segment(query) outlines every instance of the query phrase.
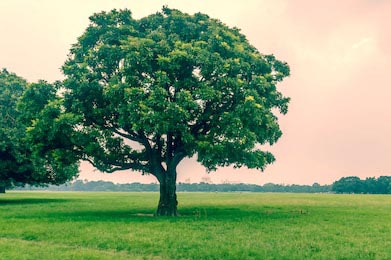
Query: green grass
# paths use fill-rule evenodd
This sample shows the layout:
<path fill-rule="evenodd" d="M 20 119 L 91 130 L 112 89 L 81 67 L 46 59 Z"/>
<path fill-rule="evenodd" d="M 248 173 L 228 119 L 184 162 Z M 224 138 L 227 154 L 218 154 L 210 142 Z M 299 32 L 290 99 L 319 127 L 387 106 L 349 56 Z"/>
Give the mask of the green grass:
<path fill-rule="evenodd" d="M 0 196 L 0 259 L 353 259 L 391 259 L 391 195 L 342 195 L 320 194 L 273 194 L 251 193 L 179 193 L 179 210 L 182 216 L 175 218 L 152 217 L 158 198 L 157 193 L 131 193 L 9 192 Z"/>

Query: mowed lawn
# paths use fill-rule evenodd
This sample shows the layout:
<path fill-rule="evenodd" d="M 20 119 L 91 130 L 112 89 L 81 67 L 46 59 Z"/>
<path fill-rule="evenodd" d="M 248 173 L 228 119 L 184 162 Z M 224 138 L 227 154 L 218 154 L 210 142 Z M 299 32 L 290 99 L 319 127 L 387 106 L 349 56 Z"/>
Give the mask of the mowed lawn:
<path fill-rule="evenodd" d="M 158 193 L 130 193 L 48 192 L 9 192 L 0 196 L 0 259 L 353 259 L 391 259 L 391 195 L 290 194 L 258 193 L 178 193 L 180 216 L 176 218 L 154 217 L 150 214 L 154 212 L 158 199 Z"/>

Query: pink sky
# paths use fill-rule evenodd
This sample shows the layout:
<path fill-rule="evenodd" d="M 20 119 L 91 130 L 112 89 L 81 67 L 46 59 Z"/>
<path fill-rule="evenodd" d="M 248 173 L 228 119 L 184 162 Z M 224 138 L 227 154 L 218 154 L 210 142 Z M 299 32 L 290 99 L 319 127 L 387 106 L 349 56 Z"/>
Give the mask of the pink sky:
<path fill-rule="evenodd" d="M 183 160 L 178 169 L 178 180 L 196 182 L 207 176 L 214 183 L 225 181 L 263 184 L 269 182 L 291 184 L 331 183 L 340 177 L 353 175 L 363 177 L 391 175 L 391 29 L 391 0 L 343 0 L 317 1 L 305 0 L 233 1 L 207 0 L 189 1 L 183 0 L 169 1 L 147 0 L 140 1 L 72 0 L 64 1 L 38 0 L 0 0 L 0 68 L 4 67 L 31 81 L 42 79 L 52 81 L 63 78 L 60 70 L 70 47 L 82 33 L 88 24 L 88 17 L 95 12 L 117 8 L 127 8 L 132 10 L 134 17 L 139 18 L 158 11 L 164 5 L 190 13 L 201 11 L 232 26 L 239 27 L 253 45 L 266 54 L 273 53 L 277 58 L 287 61 L 291 67 L 291 76 L 280 85 L 281 92 L 292 98 L 289 113 L 280 120 L 284 136 L 270 149 L 278 160 L 263 173 L 252 170 L 225 168 L 207 175 L 203 167 L 191 159 Z M 150 182 L 155 180 L 150 176 L 143 176 L 129 171 L 103 175 L 84 163 L 80 178 L 92 180 L 103 179 L 118 182 Z"/>

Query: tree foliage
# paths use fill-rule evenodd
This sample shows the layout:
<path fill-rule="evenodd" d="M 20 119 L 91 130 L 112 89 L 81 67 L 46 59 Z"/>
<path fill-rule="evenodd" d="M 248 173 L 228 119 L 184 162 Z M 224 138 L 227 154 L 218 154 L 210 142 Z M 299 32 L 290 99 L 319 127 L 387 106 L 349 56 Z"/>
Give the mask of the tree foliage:
<path fill-rule="evenodd" d="M 332 190 L 337 193 L 356 193 L 377 194 L 391 194 L 391 176 L 381 176 L 377 178 L 369 177 L 362 181 L 359 177 L 353 176 L 343 177 L 337 181 L 334 182 L 332 186 Z"/>
<path fill-rule="evenodd" d="M 33 143 L 34 133 L 29 132 L 28 126 L 35 123 L 36 117 L 42 116 L 41 111 L 50 107 L 50 100 L 56 100 L 56 95 L 55 88 L 51 85 L 42 81 L 35 84 L 29 84 L 23 79 L 5 69 L 0 72 L 0 109 L 1 113 L 0 122 L 0 186 L 4 187 L 8 186 L 29 184 L 34 185 L 47 184 L 58 184 L 63 183 L 71 179 L 77 172 L 77 164 L 68 165 L 62 164 L 63 160 L 57 160 L 56 155 L 56 149 L 48 149 L 38 155 L 37 148 L 44 149 L 45 143 Z"/>
<path fill-rule="evenodd" d="M 70 56 L 63 68 L 66 77 L 65 86 L 68 91 L 66 97 L 66 110 L 80 116 L 79 124 L 83 142 L 80 148 L 84 155 L 101 170 L 134 169 L 154 174 L 152 155 L 156 156 L 157 163 L 176 163 L 184 157 L 198 153 L 198 160 L 211 170 L 218 166 L 236 165 L 262 169 L 274 160 L 271 154 L 255 148 L 256 144 L 275 143 L 281 135 L 273 108 L 278 108 L 282 113 L 286 113 L 288 100 L 277 91 L 276 84 L 289 74 L 289 67 L 272 56 L 261 55 L 237 29 L 231 29 L 220 22 L 202 14 L 189 15 L 166 8 L 161 12 L 140 20 L 133 20 L 129 11 L 102 12 L 91 17 L 91 24 L 73 47 Z M 134 149 L 125 140 L 136 142 L 142 146 L 141 150 Z"/>
<path fill-rule="evenodd" d="M 289 99 L 283 96 L 276 88 L 276 84 L 289 74 L 289 68 L 287 64 L 278 60 L 272 55 L 263 55 L 251 45 L 238 29 L 228 27 L 219 21 L 200 13 L 190 15 L 164 7 L 163 11 L 138 20 L 132 18 L 129 10 L 96 13 L 90 17 L 90 25 L 72 48 L 63 69 L 66 79 L 63 83 L 65 90 L 64 111 L 57 120 L 63 123 L 67 135 L 65 142 L 74 144 L 72 151 L 79 158 L 90 162 L 100 170 L 108 172 L 131 169 L 156 176 L 161 185 L 161 200 L 159 204 L 169 207 L 170 214 L 176 214 L 176 197 L 175 193 L 176 167 L 183 158 L 197 155 L 197 159 L 209 170 L 214 170 L 218 167 L 232 165 L 239 167 L 245 166 L 262 170 L 274 160 L 273 154 L 261 149 L 263 144 L 273 144 L 282 136 L 275 111 L 286 113 Z"/>

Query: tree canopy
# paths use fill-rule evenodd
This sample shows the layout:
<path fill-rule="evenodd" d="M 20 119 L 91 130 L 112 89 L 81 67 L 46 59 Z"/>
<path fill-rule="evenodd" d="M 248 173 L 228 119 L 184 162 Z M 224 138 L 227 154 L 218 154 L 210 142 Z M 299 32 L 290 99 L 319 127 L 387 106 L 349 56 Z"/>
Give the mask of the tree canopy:
<path fill-rule="evenodd" d="M 70 50 L 70 54 L 62 69 L 66 77 L 63 83 L 64 91 L 63 111 L 54 121 L 62 125 L 64 137 L 61 142 L 78 158 L 89 161 L 100 170 L 107 172 L 131 169 L 156 176 L 161 186 L 161 195 L 157 215 L 176 215 L 177 202 L 175 192 L 176 168 L 182 159 L 196 155 L 199 162 L 211 171 L 220 166 L 248 167 L 262 170 L 275 160 L 272 154 L 262 149 L 262 145 L 275 143 L 281 135 L 276 112 L 286 113 L 289 100 L 277 90 L 276 84 L 289 74 L 289 68 L 287 64 L 278 60 L 272 55 L 262 55 L 237 28 L 230 28 L 221 22 L 200 13 L 192 15 L 164 7 L 162 11 L 138 20 L 133 18 L 129 10 L 103 12 L 92 15 L 87 29 Z M 46 129 L 40 128 L 39 132 L 45 133 Z M 35 128 L 41 123 L 38 119 Z"/>
<path fill-rule="evenodd" d="M 369 177 L 362 181 L 359 177 L 353 176 L 349 176 L 347 177 L 343 177 L 333 183 L 332 187 L 332 191 L 339 193 L 356 193 L 379 194 L 391 194 L 391 176 L 381 176 L 377 178 Z"/>
<path fill-rule="evenodd" d="M 32 185 L 51 184 L 61 184 L 71 179 L 77 172 L 77 164 L 68 165 L 62 164 L 63 160 L 58 160 L 54 158 L 57 148 L 48 150 L 38 155 L 36 149 L 39 145 L 43 148 L 43 144 L 33 143 L 31 139 L 34 134 L 29 132 L 28 127 L 30 124 L 35 122 L 35 118 L 40 115 L 43 108 L 48 105 L 48 101 L 56 99 L 55 87 L 43 81 L 35 84 L 29 84 L 23 79 L 15 74 L 3 69 L 0 73 L 0 111 L 1 111 L 0 124 L 0 185 L 3 192 L 6 186 L 30 184 Z"/>

